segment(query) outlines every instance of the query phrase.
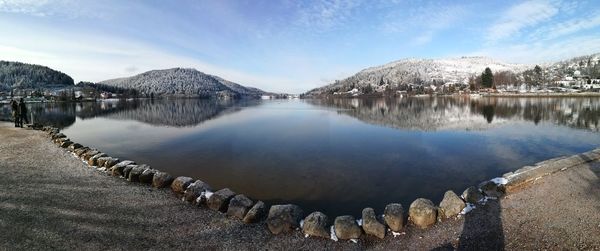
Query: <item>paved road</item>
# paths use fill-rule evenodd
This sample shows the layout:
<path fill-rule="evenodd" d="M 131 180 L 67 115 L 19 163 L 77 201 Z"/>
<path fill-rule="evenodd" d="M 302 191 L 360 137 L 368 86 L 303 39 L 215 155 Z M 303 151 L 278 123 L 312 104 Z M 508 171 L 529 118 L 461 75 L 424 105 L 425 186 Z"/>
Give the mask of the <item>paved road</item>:
<path fill-rule="evenodd" d="M 263 224 L 245 224 L 208 209 L 194 207 L 175 198 L 168 189 L 154 189 L 144 185 L 134 184 L 94 171 L 45 138 L 42 132 L 13 128 L 7 123 L 0 123 L 0 250 L 82 249 L 86 250 L 109 249 L 143 250 L 200 249 L 250 250 L 265 249 L 278 250 L 361 249 L 427 250 L 434 249 L 508 249 L 515 250 L 547 248 L 552 249 L 600 249 L 600 164 L 596 162 L 574 168 L 546 178 L 500 201 L 491 201 L 463 218 L 442 223 L 424 231 L 408 226 L 405 234 L 395 238 L 389 235 L 382 241 L 367 236 L 356 243 L 302 237 L 301 233 L 276 236 L 271 235 Z"/>

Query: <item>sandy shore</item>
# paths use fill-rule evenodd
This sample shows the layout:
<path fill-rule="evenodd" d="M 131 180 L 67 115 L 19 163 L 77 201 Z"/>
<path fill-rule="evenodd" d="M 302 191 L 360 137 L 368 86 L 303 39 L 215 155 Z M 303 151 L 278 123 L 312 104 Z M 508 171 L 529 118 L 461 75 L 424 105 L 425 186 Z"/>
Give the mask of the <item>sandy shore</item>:
<path fill-rule="evenodd" d="M 388 233 L 384 241 L 365 236 L 356 243 L 304 237 L 299 230 L 293 234 L 272 236 L 264 224 L 245 224 L 208 209 L 194 207 L 179 200 L 167 189 L 156 189 L 103 174 L 88 167 L 67 152 L 51 143 L 42 132 L 13 128 L 10 123 L 0 123 L 0 250 L 79 249 L 87 250 L 110 249 L 142 250 L 175 249 L 210 250 L 214 249 L 235 250 L 259 249 L 282 250 L 308 250 L 331 249 L 355 250 L 368 249 L 427 250 L 436 248 L 447 249 L 471 249 L 475 248 L 520 250 L 527 249 L 600 249 L 600 162 L 590 162 L 544 178 L 498 201 L 491 201 L 459 219 L 438 224 L 426 231 L 407 226 L 405 234 L 395 237 Z"/>

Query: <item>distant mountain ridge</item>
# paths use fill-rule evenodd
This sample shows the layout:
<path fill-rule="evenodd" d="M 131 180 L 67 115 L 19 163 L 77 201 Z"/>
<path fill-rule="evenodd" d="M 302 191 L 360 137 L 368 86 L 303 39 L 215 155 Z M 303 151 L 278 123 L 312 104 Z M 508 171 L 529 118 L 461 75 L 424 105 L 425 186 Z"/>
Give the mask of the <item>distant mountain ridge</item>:
<path fill-rule="evenodd" d="M 101 84 L 123 88 L 138 90 L 143 95 L 171 96 L 190 97 L 209 97 L 232 98 L 243 98 L 245 97 L 258 98 L 266 92 L 256 88 L 246 87 L 230 81 L 189 68 L 173 68 L 161 70 L 153 70 L 136 75 L 131 77 L 112 79 L 99 82 Z"/>
<path fill-rule="evenodd" d="M 43 89 L 60 88 L 74 85 L 73 79 L 68 75 L 59 71 L 54 70 L 45 66 L 7 61 L 0 61 L 0 90 L 23 89 Z"/>
<path fill-rule="evenodd" d="M 526 71 L 534 68 L 535 64 L 530 65 L 505 63 L 486 57 L 466 57 L 435 59 L 420 59 L 412 58 L 400 60 L 377 66 L 364 69 L 349 77 L 341 80 L 337 80 L 328 85 L 310 90 L 305 95 L 309 97 L 314 96 L 318 96 L 331 94 L 335 92 L 344 92 L 352 90 L 354 88 L 360 89 L 368 86 L 397 85 L 395 86 L 408 84 L 419 85 L 428 85 L 434 83 L 449 83 L 468 84 L 469 78 L 480 75 L 487 66 L 494 72 L 511 72 L 517 74 L 521 74 Z M 579 66 L 584 60 L 587 68 L 589 64 L 598 64 L 600 53 L 587 56 L 583 56 L 548 64 L 540 64 L 550 71 L 549 74 L 556 76 L 564 73 L 568 67 L 572 67 L 576 61 Z"/>

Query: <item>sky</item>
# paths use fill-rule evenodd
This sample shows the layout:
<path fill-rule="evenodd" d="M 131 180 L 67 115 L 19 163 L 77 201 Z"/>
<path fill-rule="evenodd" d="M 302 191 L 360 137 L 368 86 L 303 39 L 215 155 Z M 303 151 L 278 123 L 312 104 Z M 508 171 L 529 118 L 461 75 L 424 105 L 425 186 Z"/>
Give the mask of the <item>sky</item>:
<path fill-rule="evenodd" d="M 527 64 L 550 62 L 600 52 L 600 0 L 575 1 L 551 0 L 516 1 L 336 0 L 179 0 L 175 1 L 141 0 L 0 0 L 0 60 L 17 61 L 44 65 L 66 73 L 78 81 L 100 81 L 113 78 L 130 76 L 150 70 L 180 67 L 192 68 L 242 84 L 276 92 L 300 93 L 352 75 L 362 69 L 406 58 L 440 58 L 466 56 L 486 56 L 506 62 Z"/>

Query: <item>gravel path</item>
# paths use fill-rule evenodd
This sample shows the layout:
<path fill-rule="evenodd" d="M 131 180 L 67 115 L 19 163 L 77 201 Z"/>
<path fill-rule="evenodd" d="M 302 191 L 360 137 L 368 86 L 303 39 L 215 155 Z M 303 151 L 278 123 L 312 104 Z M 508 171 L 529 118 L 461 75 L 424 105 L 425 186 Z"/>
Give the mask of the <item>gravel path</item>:
<path fill-rule="evenodd" d="M 144 185 L 130 183 L 122 179 L 111 177 L 90 168 L 50 142 L 42 132 L 12 128 L 9 123 L 0 123 L 0 250 L 46 250 L 50 249 L 73 250 L 123 249 L 128 250 L 169 250 L 176 249 L 211 250 L 215 249 L 234 250 L 318 250 L 322 249 L 349 250 L 376 249 L 416 250 L 445 249 L 542 249 L 600 249 L 600 164 L 596 162 L 571 169 L 540 180 L 535 184 L 500 201 L 491 201 L 460 219 L 447 221 L 425 231 L 408 226 L 405 234 L 394 238 L 389 233 L 383 241 L 365 236 L 356 243 L 303 237 L 299 231 L 293 234 L 272 236 L 264 224 L 245 224 L 208 209 L 194 207 L 179 200 L 167 189 L 154 189 Z"/>

